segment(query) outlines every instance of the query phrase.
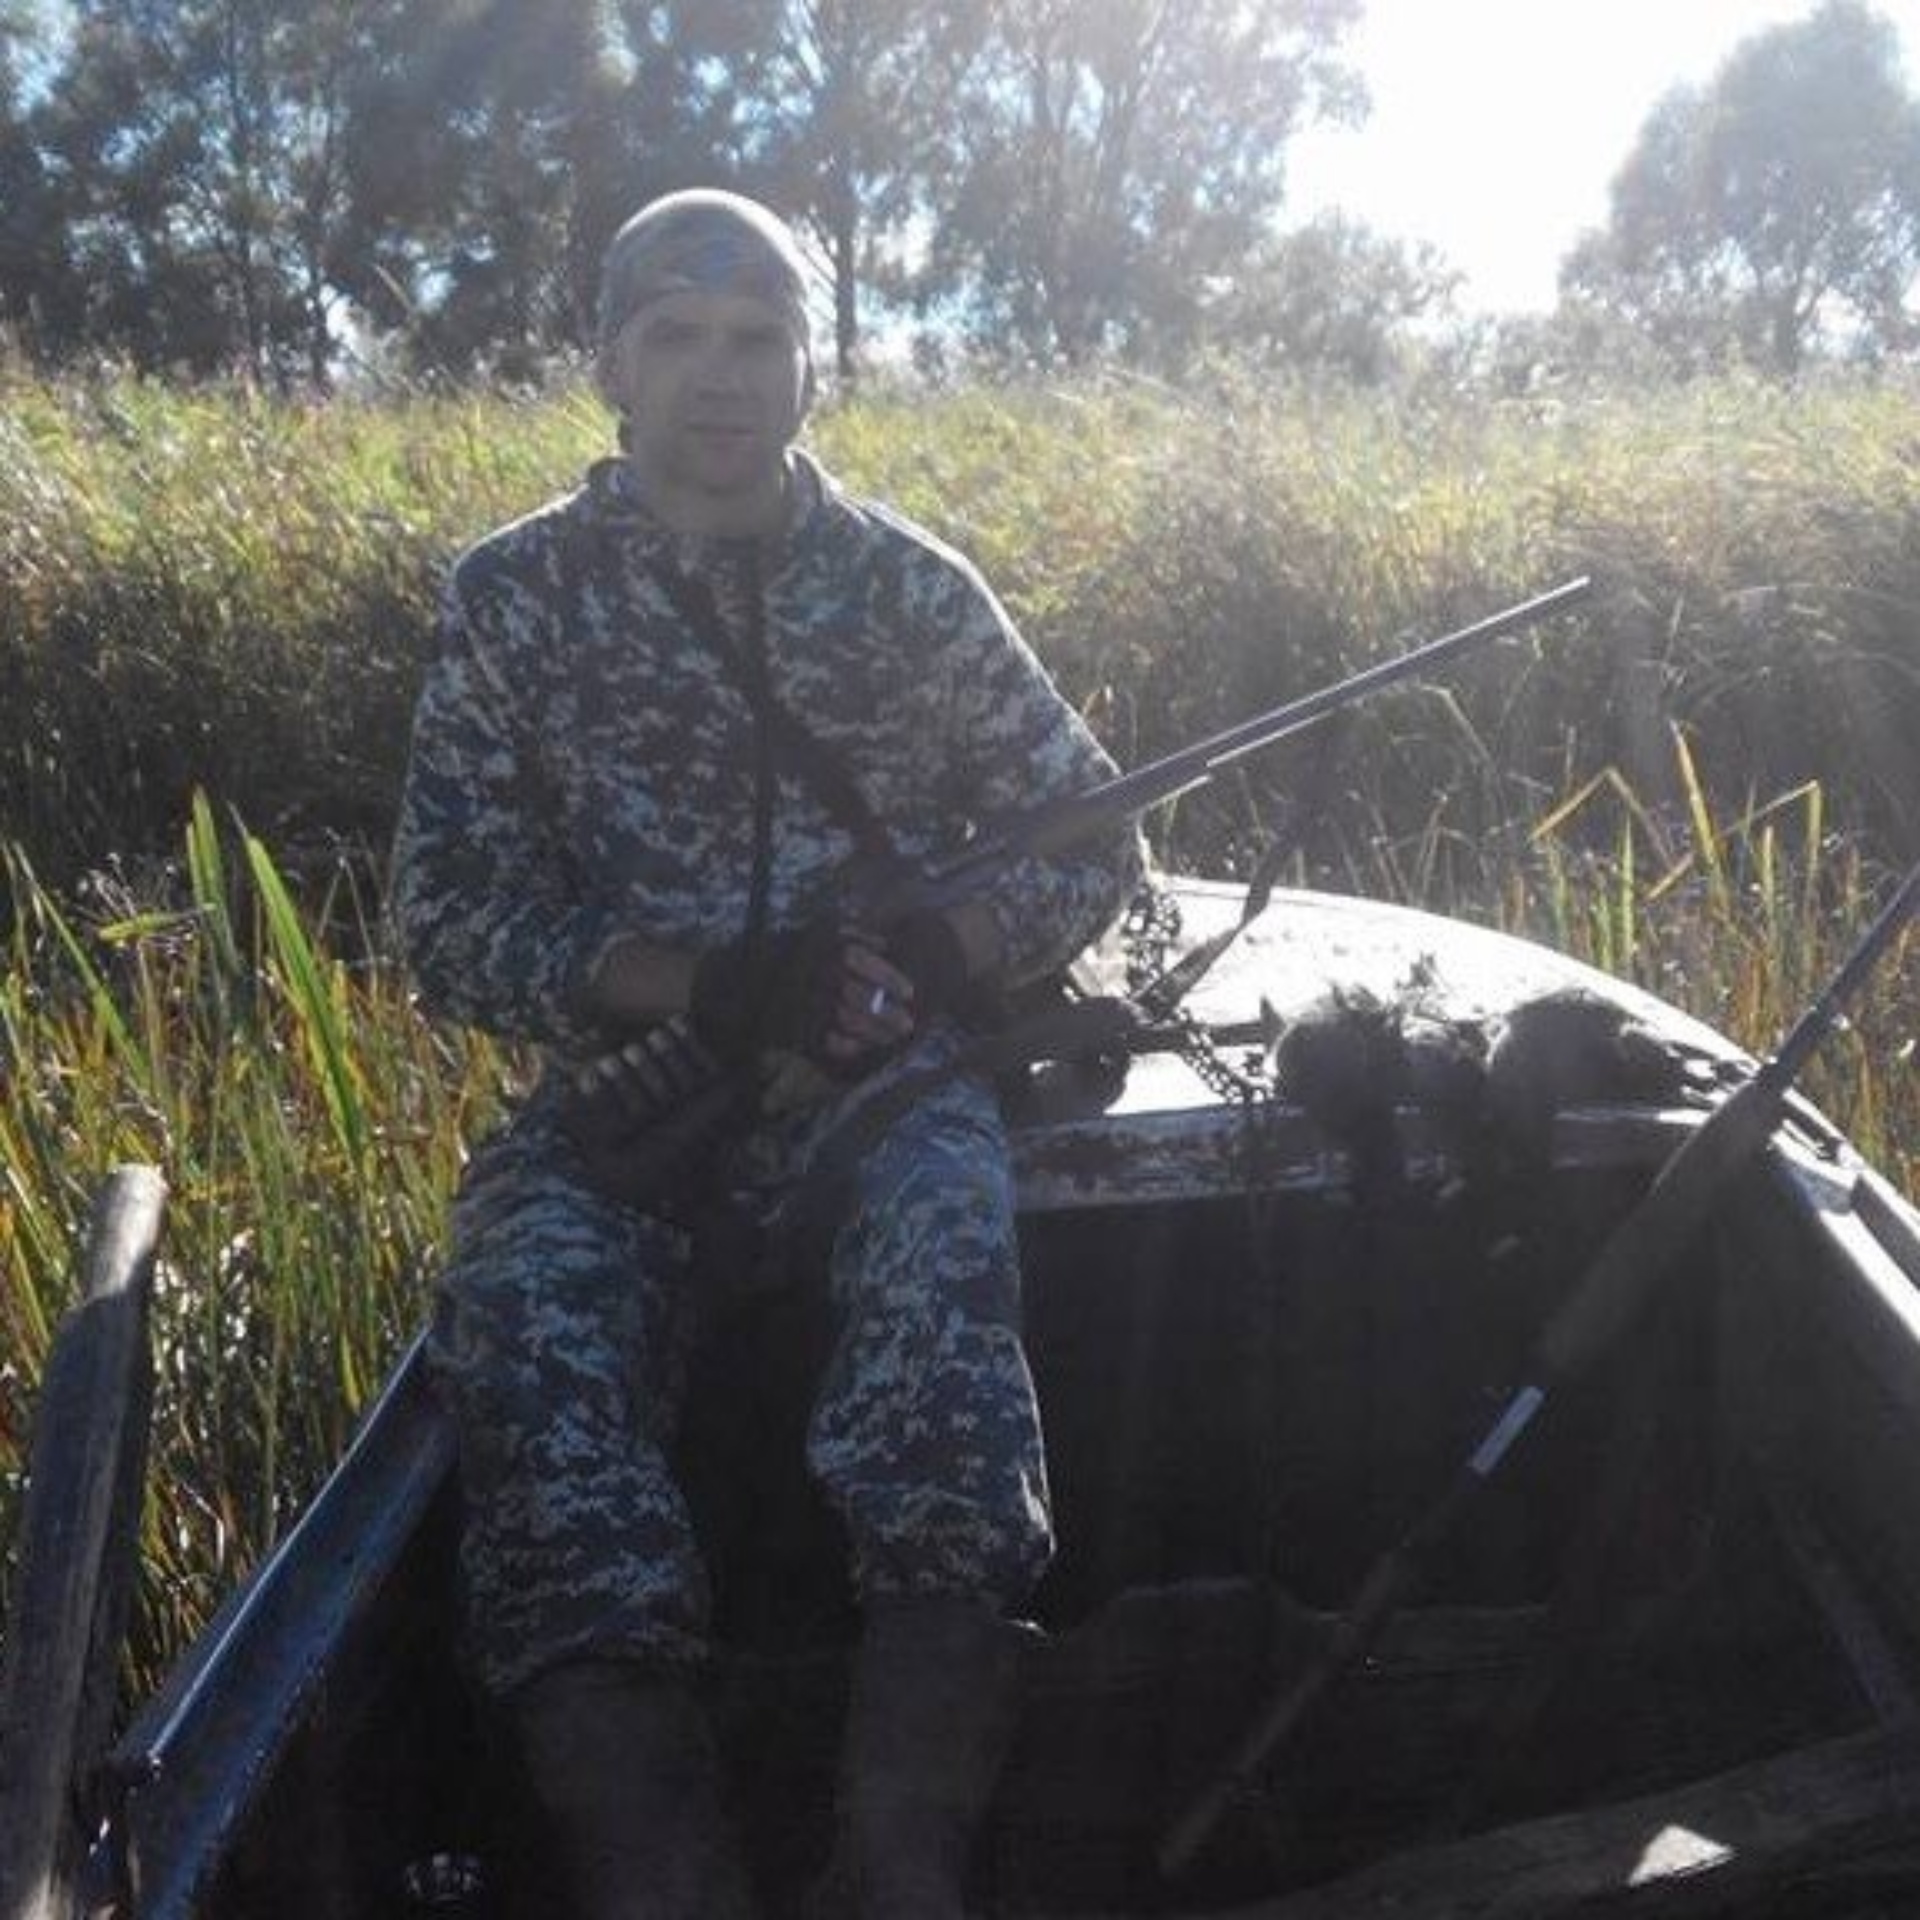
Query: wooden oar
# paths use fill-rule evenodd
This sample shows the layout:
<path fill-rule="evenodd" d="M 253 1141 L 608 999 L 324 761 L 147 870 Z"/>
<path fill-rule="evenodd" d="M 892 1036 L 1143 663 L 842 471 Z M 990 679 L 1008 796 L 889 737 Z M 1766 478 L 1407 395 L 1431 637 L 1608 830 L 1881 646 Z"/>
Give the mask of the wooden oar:
<path fill-rule="evenodd" d="M 1433 1556 L 1548 1405 L 1555 1389 L 1589 1370 L 1620 1337 L 1654 1286 L 1706 1223 L 1736 1178 L 1759 1156 L 1781 1120 L 1794 1080 L 1920 902 L 1920 865 L 1916 867 L 1774 1054 L 1682 1143 L 1547 1324 L 1535 1347 L 1526 1383 L 1515 1391 L 1436 1504 L 1370 1570 L 1320 1657 L 1255 1720 L 1226 1765 L 1169 1827 L 1157 1852 L 1161 1870 L 1171 1876 L 1190 1865 L 1232 1803 L 1310 1719 L 1338 1680 L 1370 1650 Z"/>

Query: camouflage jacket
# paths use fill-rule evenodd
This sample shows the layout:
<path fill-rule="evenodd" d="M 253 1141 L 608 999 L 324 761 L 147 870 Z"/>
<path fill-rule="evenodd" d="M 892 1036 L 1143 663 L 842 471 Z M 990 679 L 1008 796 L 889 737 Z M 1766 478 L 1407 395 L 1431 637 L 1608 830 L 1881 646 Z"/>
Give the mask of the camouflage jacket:
<path fill-rule="evenodd" d="M 579 1055 L 609 1039 L 583 1025 L 578 990 L 607 941 L 623 933 L 694 952 L 742 932 L 754 866 L 755 721 L 745 692 L 662 586 L 663 568 L 709 578 L 737 640 L 741 599 L 729 590 L 743 554 L 756 551 L 767 674 L 774 699 L 836 758 L 900 852 L 912 858 L 954 843 L 969 822 L 1109 778 L 1114 768 L 966 561 L 893 513 L 847 494 L 809 460 L 799 466 L 806 508 L 779 543 L 761 548 L 672 536 L 645 513 L 623 460 L 594 465 L 581 488 L 471 548 L 451 572 L 437 653 L 420 698 L 395 850 L 392 911 L 424 996 L 440 1013 Z M 1111 919 L 1137 876 L 1136 837 L 1125 831 L 1080 857 L 1015 862 L 989 892 L 1015 981 L 1064 963 Z M 827 909 L 854 837 L 801 774 L 781 767 L 775 782 L 767 917 L 778 928 Z"/>

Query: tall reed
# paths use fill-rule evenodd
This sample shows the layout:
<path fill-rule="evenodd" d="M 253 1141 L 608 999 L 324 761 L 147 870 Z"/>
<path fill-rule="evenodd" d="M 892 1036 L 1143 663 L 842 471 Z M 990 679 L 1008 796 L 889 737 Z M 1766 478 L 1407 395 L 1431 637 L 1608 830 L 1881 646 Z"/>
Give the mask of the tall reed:
<path fill-rule="evenodd" d="M 1830 830 L 1824 792 L 1812 783 L 1748 806 L 1732 817 L 1717 815 L 1688 739 L 1674 739 L 1675 780 L 1687 803 L 1680 821 L 1663 819 L 1612 769 L 1597 776 L 1540 820 L 1496 897 L 1498 922 L 1651 989 L 1760 1053 L 1783 1037 L 1868 927 L 1899 877 Z M 1920 1028 L 1920 932 L 1909 926 L 1896 941 L 1845 1020 L 1807 1070 L 1802 1087 L 1846 1129 L 1862 1151 L 1910 1194 L 1920 1194 L 1920 1073 L 1915 1070 L 1916 1033 Z"/>
<path fill-rule="evenodd" d="M 0 1520 L 0 1546 L 11 1537 L 34 1390 L 52 1330 L 70 1297 L 78 1234 L 94 1185 L 115 1162 L 158 1163 L 173 1187 L 156 1314 L 159 1392 L 135 1685 L 147 1685 L 289 1521 L 332 1462 L 400 1346 L 420 1323 L 449 1198 L 467 1144 L 496 1117 L 522 1063 L 498 1047 L 428 1022 L 379 950 L 378 932 L 343 868 L 339 892 L 298 906 L 265 846 L 200 800 L 169 897 L 150 900 L 102 878 L 78 904 L 56 902 L 16 850 L 6 860 L 16 912 L 0 995 Z M 1665 820 L 1617 776 L 1596 777 L 1535 823 L 1501 885 L 1480 895 L 1453 888 L 1443 851 L 1382 843 L 1346 883 L 1535 936 L 1684 1005 L 1759 1051 L 1777 1039 L 1870 918 L 1887 877 L 1830 836 L 1821 790 L 1809 786 L 1722 820 L 1683 741 L 1675 776 L 1693 801 L 1679 821 Z M 1911 939 L 1884 966 L 1845 1035 L 1818 1061 L 1808 1089 L 1909 1192 L 1920 1184 L 1920 1080 L 1914 1069 L 1917 946 Z"/>
<path fill-rule="evenodd" d="M 204 800 L 194 808 L 176 899 L 144 903 L 101 881 L 79 907 L 58 904 L 15 851 L 7 858 L 15 915 L 0 1005 L 0 1164 L 7 1184 L 0 1210 L 0 1491 L 0 1526 L 10 1538 L 33 1384 L 71 1287 L 88 1194 L 113 1164 L 132 1160 L 159 1165 L 172 1188 L 156 1296 L 157 1411 L 136 1663 L 149 1677 L 277 1535 L 338 1454 L 403 1339 L 416 1328 L 460 1155 L 509 1085 L 510 1062 L 486 1042 L 430 1028 L 393 970 L 361 957 L 372 945 L 359 901 L 339 897 L 303 914 L 263 845 L 236 827 L 222 829 Z"/>
<path fill-rule="evenodd" d="M 1326 390 L 1231 370 L 1183 389 L 1112 379 L 840 395 L 809 424 L 813 444 L 851 485 L 900 504 L 980 562 L 1065 688 L 1127 764 L 1164 752 L 1578 571 L 1597 583 L 1582 612 L 1325 726 L 1183 807 L 1167 830 L 1183 865 L 1242 871 L 1279 835 L 1322 871 L 1338 870 L 1377 820 L 1456 863 L 1487 846 L 1486 885 L 1514 846 L 1508 828 L 1612 764 L 1654 805 L 1676 808 L 1664 728 L 1679 721 L 1697 736 L 1721 808 L 1818 780 L 1836 826 L 1902 858 L 1920 835 L 1920 462 L 1910 378 L 1525 396 Z M 0 372 L 0 826 L 60 885 L 107 855 L 169 855 L 197 786 L 245 814 L 295 877 L 340 846 L 384 843 L 440 576 L 462 544 L 570 485 L 613 438 L 603 410 L 578 386 L 540 397 L 418 395 L 307 408 L 126 380 L 48 385 Z"/>

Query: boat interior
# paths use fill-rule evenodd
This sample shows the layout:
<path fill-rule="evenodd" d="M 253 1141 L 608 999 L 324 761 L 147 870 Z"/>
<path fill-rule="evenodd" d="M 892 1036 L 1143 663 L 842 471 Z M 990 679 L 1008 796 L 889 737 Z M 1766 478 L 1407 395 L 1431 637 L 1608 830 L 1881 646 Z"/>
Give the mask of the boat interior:
<path fill-rule="evenodd" d="M 977 1910 L 990 1915 L 1219 1914 L 1273 1920 L 1325 1915 L 1897 1913 L 1920 1898 L 1920 1505 L 1910 1495 L 1920 1433 L 1920 1239 L 1906 1206 L 1806 1109 L 1671 1258 L 1597 1364 L 1547 1384 L 1541 1413 L 1423 1555 L 1402 1602 L 1277 1749 L 1236 1767 L 1250 1728 L 1326 1657 L 1367 1575 L 1431 1513 L 1532 1371 L 1538 1337 L 1702 1112 L 1685 1108 L 1564 1112 L 1537 1153 L 1494 1166 L 1427 1149 L 1417 1115 L 1400 1115 L 1405 1152 L 1365 1167 L 1291 1110 L 1220 1114 L 1215 1151 L 1156 1188 L 1169 1160 L 1122 1117 L 1051 1129 L 1023 1171 L 1027 1329 L 1047 1426 L 1059 1555 L 1028 1610 L 1022 1717 L 978 1857 Z M 452 1624 L 453 1493 L 416 1378 L 406 1371 L 319 1508 L 420 1508 L 384 1557 L 348 1528 L 364 1573 L 290 1690 L 281 1745 L 194 1912 L 383 1915 L 422 1861 L 477 1862 L 495 1914 L 551 1913 L 551 1879 L 513 1758 L 461 1683 Z M 831 1837 L 835 1753 L 854 1615 L 833 1523 L 804 1479 L 798 1442 L 825 1330 L 804 1274 L 729 1305 L 683 1451 L 719 1598 L 719 1721 L 768 1914 L 798 1913 Z M 146 1716 L 150 1764 L 168 1726 L 242 1692 L 249 1639 L 273 1640 L 240 1602 L 221 1679 L 219 1647 Z M 193 1787 L 148 1764 L 148 1834 L 178 1838 Z M 1224 1779 L 1216 1816 L 1173 1868 L 1166 1837 Z M 320 1511 L 305 1558 L 323 1568 L 332 1537 Z M 127 1810 L 136 1879 L 143 1817 L 136 1790 Z"/>

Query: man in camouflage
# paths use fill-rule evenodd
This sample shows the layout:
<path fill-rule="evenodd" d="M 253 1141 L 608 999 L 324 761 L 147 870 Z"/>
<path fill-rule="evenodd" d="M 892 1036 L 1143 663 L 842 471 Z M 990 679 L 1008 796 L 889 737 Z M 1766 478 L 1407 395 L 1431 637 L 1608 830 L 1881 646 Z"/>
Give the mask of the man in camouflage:
<path fill-rule="evenodd" d="M 1057 968 L 1112 917 L 1134 875 L 1128 836 L 1079 857 L 1016 861 L 978 898 L 876 928 L 845 909 L 848 867 L 874 836 L 909 859 L 953 842 L 968 822 L 1108 778 L 1112 768 L 966 562 L 890 512 L 847 493 L 794 443 L 812 395 L 804 269 L 788 231 L 752 201 L 701 192 L 656 201 L 617 234 L 603 268 L 599 381 L 621 421 L 621 454 L 593 466 L 580 489 L 481 542 L 454 569 L 416 730 L 395 856 L 394 911 L 423 992 L 439 1012 L 542 1045 L 548 1071 L 512 1123 L 477 1155 L 458 1201 L 433 1355 L 458 1425 L 467 1513 L 463 1567 L 472 1658 L 521 1734 L 587 1916 L 737 1912 L 744 1897 L 724 1837 L 697 1683 L 708 1644 L 706 1579 L 666 1451 L 685 1401 L 690 1243 L 676 1186 L 626 1191 L 578 1122 L 599 1063 L 650 1036 L 743 1089 L 726 1151 L 777 1194 L 848 1112 L 914 1074 L 925 1090 L 893 1103 L 847 1179 L 825 1264 L 836 1337 L 808 1429 L 807 1463 L 845 1525 L 862 1616 L 844 1768 L 841 1878 L 864 1916 L 958 1917 L 966 1841 L 996 1764 L 1011 1667 L 1004 1619 L 1044 1568 L 1051 1547 L 1042 1437 L 1021 1341 L 1012 1200 L 1001 1116 L 990 1087 L 951 1065 L 980 994 Z"/>

